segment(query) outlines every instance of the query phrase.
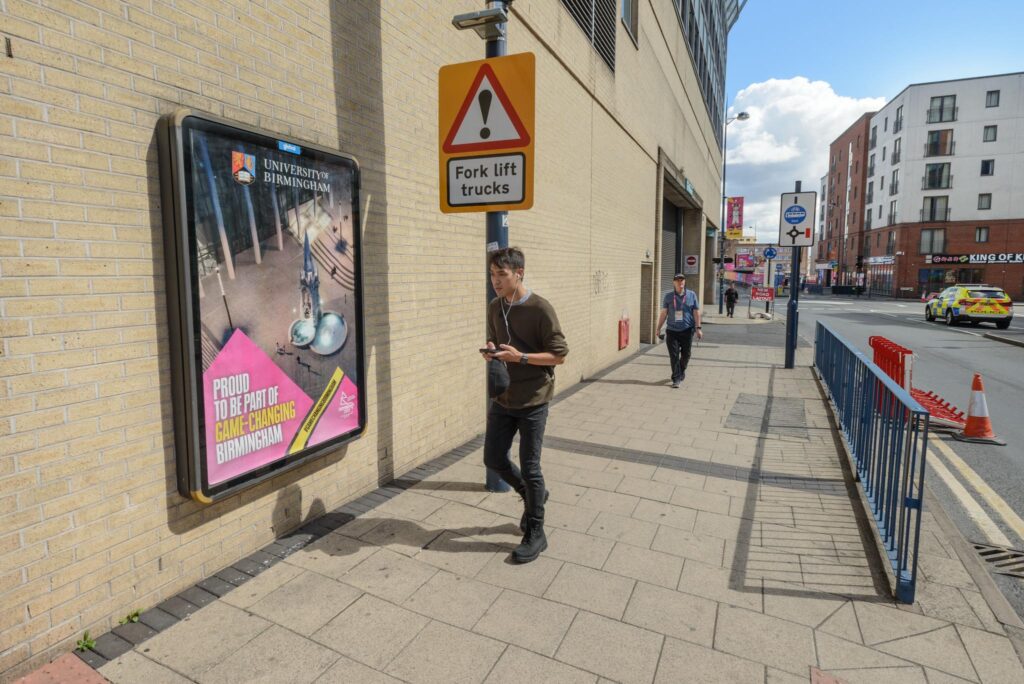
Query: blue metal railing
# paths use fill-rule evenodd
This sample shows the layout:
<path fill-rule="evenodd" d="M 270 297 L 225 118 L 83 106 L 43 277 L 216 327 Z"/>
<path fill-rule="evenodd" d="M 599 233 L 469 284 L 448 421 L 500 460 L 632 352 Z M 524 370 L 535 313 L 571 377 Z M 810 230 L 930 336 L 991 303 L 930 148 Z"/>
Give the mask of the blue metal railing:
<path fill-rule="evenodd" d="M 836 412 L 844 440 L 853 458 L 856 472 L 875 519 L 877 530 L 896 576 L 896 600 L 913 604 L 916 585 L 926 453 L 930 413 L 863 354 L 819 320 L 815 332 L 815 368 L 825 387 Z"/>

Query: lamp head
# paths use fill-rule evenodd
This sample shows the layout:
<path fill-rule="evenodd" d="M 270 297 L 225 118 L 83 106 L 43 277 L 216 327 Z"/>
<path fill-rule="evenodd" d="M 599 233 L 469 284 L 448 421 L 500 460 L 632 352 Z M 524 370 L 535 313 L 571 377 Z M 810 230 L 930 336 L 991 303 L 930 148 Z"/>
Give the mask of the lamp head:
<path fill-rule="evenodd" d="M 498 7 L 456 15 L 452 20 L 453 25 L 459 30 L 474 29 L 481 39 L 492 39 L 504 36 L 503 25 L 508 20 L 506 9 L 502 7 Z"/>
<path fill-rule="evenodd" d="M 744 121 L 749 119 L 750 117 L 749 113 L 745 111 L 742 111 L 737 114 L 735 118 L 740 121 Z"/>

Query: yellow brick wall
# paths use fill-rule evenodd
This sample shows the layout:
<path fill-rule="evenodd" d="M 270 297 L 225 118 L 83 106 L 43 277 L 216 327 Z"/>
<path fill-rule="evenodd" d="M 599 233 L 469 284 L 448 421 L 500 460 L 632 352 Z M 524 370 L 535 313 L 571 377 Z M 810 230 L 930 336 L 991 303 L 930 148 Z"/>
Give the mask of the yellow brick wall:
<path fill-rule="evenodd" d="M 437 212 L 436 76 L 439 65 L 481 58 L 484 45 L 471 33 L 454 31 L 449 17 L 475 6 L 462 0 L 202 0 L 0 0 L 0 39 L 10 37 L 13 57 L 0 53 L 0 673 L 18 674 L 71 646 L 84 630 L 102 634 L 132 609 L 149 607 L 265 544 L 311 516 L 341 504 L 476 435 L 483 425 L 482 368 L 474 351 L 482 336 L 484 303 L 484 216 Z M 320 460 L 206 508 L 178 496 L 175 480 L 159 184 L 154 129 L 160 115 L 187 106 L 353 154 L 362 163 L 364 196 L 372 195 L 364 242 L 365 329 L 369 425 L 364 437 Z M 527 250 L 527 284 L 554 303 L 573 351 L 558 373 L 561 390 L 636 350 L 641 262 L 656 251 L 659 149 L 686 173 L 717 217 L 718 154 L 670 0 L 641 1 L 637 48 L 619 24 L 616 74 L 607 69 L 558 0 L 517 0 L 510 25 L 510 52 L 533 51 L 538 56 L 535 209 L 510 215 L 511 242 Z M 635 325 L 631 349 L 617 351 L 617 319 L 625 309 Z"/>

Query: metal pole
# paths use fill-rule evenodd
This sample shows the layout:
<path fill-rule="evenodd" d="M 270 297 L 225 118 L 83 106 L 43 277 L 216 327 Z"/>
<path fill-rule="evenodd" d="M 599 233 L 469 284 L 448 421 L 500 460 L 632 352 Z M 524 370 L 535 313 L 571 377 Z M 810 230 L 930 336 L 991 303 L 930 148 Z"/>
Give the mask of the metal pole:
<path fill-rule="evenodd" d="M 719 235 L 719 246 L 718 255 L 719 259 L 718 268 L 718 312 L 720 316 L 723 312 L 724 292 L 724 249 L 726 222 L 726 172 L 727 138 L 728 119 L 724 117 L 723 133 L 722 202 Z"/>
<path fill-rule="evenodd" d="M 486 251 L 489 252 L 509 246 L 508 233 L 508 211 L 488 211 L 486 215 Z M 507 56 L 507 22 L 501 22 L 496 25 L 499 36 L 487 39 L 485 45 L 485 58 Z M 500 493 L 510 491 L 511 487 L 495 472 L 488 468 L 486 472 L 486 486 L 487 491 Z M 508 3 L 504 0 L 490 0 L 487 4 L 488 9 L 500 8 L 508 11 Z M 497 295 L 491 285 L 489 277 L 486 278 L 487 296 L 486 302 L 491 302 Z"/>
<path fill-rule="evenodd" d="M 774 300 L 774 289 L 773 284 L 771 281 L 771 258 L 766 258 L 766 267 L 763 286 L 764 285 L 765 288 L 773 290 L 772 299 L 765 301 L 765 313 L 769 314 L 771 305 Z"/>
<path fill-rule="evenodd" d="M 794 276 L 798 273 L 799 269 L 802 247 L 794 245 L 792 249 L 792 255 L 790 277 L 790 294 L 787 311 L 786 335 L 785 369 L 794 369 L 794 364 L 797 338 L 799 287 L 794 287 Z M 801 192 L 801 181 L 795 181 L 795 192 Z"/>

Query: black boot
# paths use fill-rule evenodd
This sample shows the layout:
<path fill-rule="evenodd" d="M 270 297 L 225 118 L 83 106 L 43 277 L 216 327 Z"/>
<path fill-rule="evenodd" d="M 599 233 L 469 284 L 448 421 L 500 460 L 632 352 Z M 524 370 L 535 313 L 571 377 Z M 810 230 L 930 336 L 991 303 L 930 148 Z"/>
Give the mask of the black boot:
<path fill-rule="evenodd" d="M 520 530 L 525 534 L 527 530 L 527 517 L 528 515 L 525 509 L 525 495 L 524 498 L 524 512 L 521 518 L 520 525 Z M 549 490 L 545 489 L 544 498 L 544 503 L 546 504 L 548 500 L 550 494 Z"/>
<path fill-rule="evenodd" d="M 537 558 L 548 546 L 545 534 L 543 528 L 543 522 L 535 518 L 530 518 L 527 524 L 527 530 L 520 545 L 512 552 L 512 558 L 513 562 L 522 564 L 531 562 Z"/>

